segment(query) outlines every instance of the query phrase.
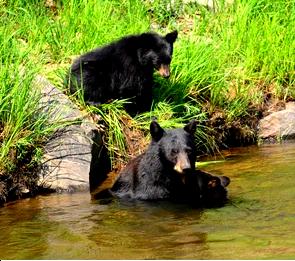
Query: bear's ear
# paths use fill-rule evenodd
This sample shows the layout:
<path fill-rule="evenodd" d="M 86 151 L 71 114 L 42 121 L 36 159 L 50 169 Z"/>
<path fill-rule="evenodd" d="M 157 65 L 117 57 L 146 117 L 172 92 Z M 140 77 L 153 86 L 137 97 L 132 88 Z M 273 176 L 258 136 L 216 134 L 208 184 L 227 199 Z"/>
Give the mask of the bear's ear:
<path fill-rule="evenodd" d="M 194 119 L 192 120 L 186 125 L 185 124 L 184 130 L 190 134 L 193 135 L 195 134 L 197 124 L 197 120 Z"/>
<path fill-rule="evenodd" d="M 178 33 L 176 30 L 172 32 L 167 34 L 165 37 L 166 41 L 171 44 L 175 42 L 177 38 L 178 34 Z"/>
<path fill-rule="evenodd" d="M 158 141 L 162 138 L 165 132 L 164 129 L 162 129 L 160 125 L 154 120 L 153 120 L 150 125 L 150 132 L 153 140 L 157 142 Z"/>

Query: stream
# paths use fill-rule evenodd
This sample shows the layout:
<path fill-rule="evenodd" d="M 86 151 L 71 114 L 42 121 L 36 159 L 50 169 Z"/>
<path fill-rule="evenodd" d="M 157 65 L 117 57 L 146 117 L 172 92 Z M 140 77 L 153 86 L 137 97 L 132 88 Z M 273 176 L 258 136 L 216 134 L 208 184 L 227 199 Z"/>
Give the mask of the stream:
<path fill-rule="evenodd" d="M 279 145 L 253 146 L 228 150 L 221 155 L 206 159 L 210 164 L 200 164 L 201 168 L 215 174 L 225 175 L 231 178 L 231 183 L 228 188 L 229 192 L 229 201 L 224 207 L 208 209 L 195 209 L 185 205 L 180 205 L 167 202 L 127 202 L 116 200 L 109 202 L 91 200 L 89 193 L 65 194 L 56 194 L 11 202 L 0 208 L 0 259 L 295 259 L 295 142 Z"/>

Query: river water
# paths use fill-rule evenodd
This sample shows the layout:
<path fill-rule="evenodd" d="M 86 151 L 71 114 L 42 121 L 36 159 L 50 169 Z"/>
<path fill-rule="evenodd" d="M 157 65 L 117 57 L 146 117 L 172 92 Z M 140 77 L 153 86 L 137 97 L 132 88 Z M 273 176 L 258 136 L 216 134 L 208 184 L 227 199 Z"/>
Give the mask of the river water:
<path fill-rule="evenodd" d="M 229 187 L 229 203 L 223 207 L 215 209 L 193 209 L 188 206 L 162 202 L 156 203 L 135 202 L 131 203 L 116 201 L 110 203 L 106 202 L 91 201 L 88 193 L 44 196 L 17 201 L 0 208 L 0 259 L 295 259 L 295 144 L 285 144 L 233 149 L 211 160 L 211 164 L 201 166 L 205 170 L 229 176 L 231 180 Z"/>

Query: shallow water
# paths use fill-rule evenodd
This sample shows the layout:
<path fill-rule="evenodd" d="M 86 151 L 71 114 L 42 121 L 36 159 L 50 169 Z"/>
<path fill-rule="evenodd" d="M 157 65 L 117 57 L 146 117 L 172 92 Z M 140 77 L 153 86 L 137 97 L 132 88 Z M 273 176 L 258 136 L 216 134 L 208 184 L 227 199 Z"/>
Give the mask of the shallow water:
<path fill-rule="evenodd" d="M 89 194 L 59 195 L 42 196 L 32 199 L 21 200 L 0 208 L 0 259 L 295 259 L 295 144 L 285 144 L 259 147 L 250 147 L 228 151 L 213 164 L 207 165 L 204 169 L 213 173 L 227 175 L 232 179 L 229 188 L 230 202 L 222 208 L 201 210 L 188 208 L 188 206 L 165 203 L 130 203 L 116 201 L 106 205 L 90 199 Z"/>

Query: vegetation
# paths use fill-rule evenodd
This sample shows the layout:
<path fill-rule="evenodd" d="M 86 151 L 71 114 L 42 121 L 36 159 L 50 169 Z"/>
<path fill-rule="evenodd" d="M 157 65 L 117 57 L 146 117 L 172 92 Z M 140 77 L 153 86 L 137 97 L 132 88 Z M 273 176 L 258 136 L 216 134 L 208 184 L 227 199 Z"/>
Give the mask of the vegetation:
<path fill-rule="evenodd" d="M 40 92 L 33 88 L 36 73 L 40 70 L 40 66 L 36 66 L 30 57 L 31 47 L 21 49 L 19 45 L 21 40 L 15 37 L 20 31 L 4 20 L 0 27 L 0 41 L 1 45 L 0 52 L 0 125 L 0 141 L 1 145 L 0 154 L 0 203 L 6 199 L 6 197 L 16 196 L 21 193 L 23 186 L 31 187 L 36 173 L 41 154 L 42 154 L 41 145 L 45 137 L 54 131 L 54 126 L 47 125 L 47 116 L 40 112 Z"/>
<path fill-rule="evenodd" d="M 28 176 L 42 154 L 42 144 L 54 131 L 56 126 L 49 126 L 45 115 L 38 113 L 38 101 L 41 95 L 36 88 L 32 88 L 36 74 L 42 74 L 66 92 L 64 78 L 74 57 L 93 48 L 107 43 L 128 34 L 153 30 L 163 34 L 175 29 L 179 31 L 172 63 L 172 74 L 169 80 L 156 77 L 157 86 L 154 90 L 155 98 L 153 110 L 131 119 L 123 110 L 122 101 L 106 104 L 98 108 L 87 108 L 99 114 L 109 127 L 107 143 L 114 156 L 125 159 L 134 152 L 128 150 L 128 139 L 123 131 L 126 130 L 126 123 L 143 138 L 152 117 L 157 117 L 163 127 L 178 127 L 192 118 L 199 118 L 200 124 L 196 138 L 200 151 L 209 152 L 224 146 L 252 143 L 256 140 L 255 129 L 257 122 L 269 105 L 281 101 L 293 100 L 295 96 L 295 33 L 295 1 L 241 0 L 237 0 L 229 6 L 220 0 L 217 10 L 210 10 L 191 1 L 155 0 L 151 1 L 129 0 L 54 0 L 39 1 L 35 0 L 16 0 L 14 1 L 0 1 L 0 81 L 0 143 L 0 190 L 4 188 L 4 183 L 12 179 L 21 167 Z"/>

